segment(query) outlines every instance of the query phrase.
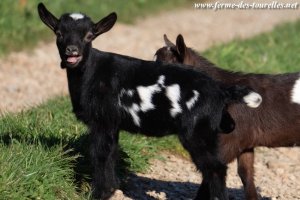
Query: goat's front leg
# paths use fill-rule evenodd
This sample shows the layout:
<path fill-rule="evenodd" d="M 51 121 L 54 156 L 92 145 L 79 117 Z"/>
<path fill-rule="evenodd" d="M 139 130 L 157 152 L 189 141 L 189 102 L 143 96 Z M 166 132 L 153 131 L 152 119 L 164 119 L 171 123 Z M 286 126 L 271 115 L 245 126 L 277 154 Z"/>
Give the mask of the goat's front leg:
<path fill-rule="evenodd" d="M 196 196 L 195 200 L 201 200 L 205 199 L 214 200 L 218 199 L 219 200 L 228 200 L 228 195 L 226 189 L 226 176 L 227 166 L 223 164 L 214 157 L 216 156 L 208 155 L 209 154 L 201 156 L 201 160 L 195 162 L 197 166 L 197 168 L 201 171 L 203 176 L 203 180 L 199 189 Z"/>
<path fill-rule="evenodd" d="M 237 159 L 238 161 L 238 173 L 241 179 L 244 186 L 246 200 L 258 200 L 258 198 L 255 187 L 254 180 L 254 149 L 252 148 L 244 151 L 239 155 Z"/>
<path fill-rule="evenodd" d="M 105 129 L 97 125 L 90 128 L 90 157 L 93 169 L 92 174 L 93 179 L 92 182 L 93 198 L 98 199 L 108 199 L 113 193 L 118 186 L 118 179 L 115 172 L 115 166 L 118 154 L 118 130 L 114 129 Z"/>

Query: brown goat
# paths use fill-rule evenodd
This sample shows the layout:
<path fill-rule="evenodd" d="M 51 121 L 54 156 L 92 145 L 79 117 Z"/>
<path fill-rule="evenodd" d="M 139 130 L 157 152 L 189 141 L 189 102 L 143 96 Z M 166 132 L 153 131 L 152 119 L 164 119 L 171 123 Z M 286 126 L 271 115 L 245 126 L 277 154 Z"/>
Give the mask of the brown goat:
<path fill-rule="evenodd" d="M 246 85 L 252 88 L 257 92 L 262 95 L 263 101 L 261 105 L 258 109 L 250 109 L 241 104 L 234 104 L 229 107 L 229 112 L 236 123 L 236 128 L 232 134 L 224 135 L 226 134 L 219 135 L 219 157 L 223 162 L 228 163 L 237 158 L 238 164 L 238 173 L 244 185 L 246 200 L 257 200 L 258 196 L 256 192 L 254 181 L 254 148 L 259 146 L 272 147 L 300 146 L 300 73 L 292 73 L 276 75 L 260 74 L 246 74 L 238 72 L 230 72 L 217 67 L 206 59 L 202 57 L 190 48 L 186 47 L 182 35 L 177 36 L 176 45 L 169 41 L 165 34 L 164 37 L 166 46 L 159 49 L 155 55 L 155 60 L 173 63 L 182 63 L 193 66 L 195 70 L 198 70 L 206 73 L 214 79 L 229 85 L 234 84 Z"/>

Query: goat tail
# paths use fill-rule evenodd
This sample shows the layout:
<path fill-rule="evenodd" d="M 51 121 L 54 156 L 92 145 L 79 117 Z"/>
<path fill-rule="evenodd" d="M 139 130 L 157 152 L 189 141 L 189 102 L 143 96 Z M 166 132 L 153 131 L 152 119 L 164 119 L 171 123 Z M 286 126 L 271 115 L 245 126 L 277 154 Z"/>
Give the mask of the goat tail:
<path fill-rule="evenodd" d="M 236 85 L 226 88 L 227 103 L 229 104 L 234 103 L 239 103 L 237 102 L 244 103 L 249 107 L 254 108 L 255 108 L 259 107 L 262 102 L 262 96 L 256 92 L 255 92 L 250 88 L 245 86 Z"/>

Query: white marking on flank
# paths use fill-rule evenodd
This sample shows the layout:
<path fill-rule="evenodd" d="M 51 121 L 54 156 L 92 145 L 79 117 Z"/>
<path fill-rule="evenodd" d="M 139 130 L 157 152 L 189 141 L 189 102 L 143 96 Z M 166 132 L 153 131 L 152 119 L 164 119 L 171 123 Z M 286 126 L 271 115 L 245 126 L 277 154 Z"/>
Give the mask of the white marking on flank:
<path fill-rule="evenodd" d="M 153 94 L 161 91 L 161 88 L 157 85 L 159 84 L 154 84 L 156 85 L 146 86 L 148 87 L 141 86 L 137 87 L 137 91 L 140 97 L 141 101 L 140 105 L 143 112 L 148 112 L 146 111 L 151 110 L 155 108 L 154 104 L 152 102 L 152 98 Z"/>
<path fill-rule="evenodd" d="M 128 106 L 122 105 L 121 98 L 124 94 L 130 97 L 133 97 L 135 90 L 130 90 L 121 89 L 119 97 L 119 105 L 124 108 L 124 110 L 130 114 L 133 120 L 133 122 L 136 126 L 140 127 L 141 123 L 141 120 L 138 114 L 140 111 L 145 112 L 155 109 L 155 105 L 152 102 L 152 100 L 153 94 L 158 93 L 162 91 L 162 88 L 165 88 L 165 76 L 161 75 L 155 84 L 148 86 L 138 86 L 136 89 L 139 96 L 141 100 L 140 104 L 135 103 L 137 102 L 132 102 L 132 106 Z"/>
<path fill-rule="evenodd" d="M 165 88 L 165 84 L 164 86 L 165 82 L 165 77 L 166 76 L 163 75 L 159 76 L 158 83 L 158 85 L 159 83 L 161 87 Z"/>
<path fill-rule="evenodd" d="M 294 103 L 300 104 L 300 78 L 296 80 L 294 85 L 293 86 L 291 93 L 291 101 Z"/>
<path fill-rule="evenodd" d="M 178 84 L 173 84 L 173 85 L 166 87 L 166 95 L 169 99 L 171 101 L 172 107 L 170 110 L 170 113 L 172 117 L 175 117 L 177 114 L 182 112 L 181 106 L 179 105 L 179 101 L 181 97 L 180 96 L 180 88 Z"/>
<path fill-rule="evenodd" d="M 138 115 L 139 110 L 140 112 L 140 108 L 138 104 L 134 103 L 133 102 L 131 106 L 128 106 L 122 105 L 120 98 L 125 95 L 132 97 L 134 94 L 134 90 L 128 89 L 130 90 L 127 90 L 123 88 L 124 89 L 121 89 L 119 97 L 119 106 L 120 106 L 125 109 L 124 110 L 130 114 L 132 118 L 135 125 L 140 126 L 140 117 Z"/>
<path fill-rule="evenodd" d="M 126 92 L 126 91 L 123 87 L 120 92 L 120 96 L 122 97 Z"/>
<path fill-rule="evenodd" d="M 131 115 L 133 119 L 134 124 L 137 124 L 135 125 L 140 126 L 140 117 L 138 115 L 139 110 L 140 112 L 140 107 L 137 105 L 139 104 L 133 103 L 131 107 L 127 108 L 128 111 Z"/>
<path fill-rule="evenodd" d="M 146 86 L 139 86 L 137 87 L 137 91 L 141 100 L 140 107 L 142 112 L 147 112 L 147 111 L 155 109 L 155 105 L 152 102 L 152 100 L 153 94 L 161 92 L 161 87 L 164 87 L 164 84 L 165 76 L 160 76 L 158 80 L 154 85 Z"/>
<path fill-rule="evenodd" d="M 132 97 L 134 94 L 134 90 L 128 89 L 130 90 L 127 90 L 123 88 L 122 88 L 120 92 L 120 95 L 118 97 L 118 102 L 119 106 L 122 106 L 121 99 L 125 94 L 129 96 L 130 97 Z"/>
<path fill-rule="evenodd" d="M 198 99 L 199 95 L 199 92 L 195 90 L 193 90 L 194 95 L 195 96 L 191 97 L 191 99 L 186 102 L 186 105 L 189 110 L 192 108 Z"/>
<path fill-rule="evenodd" d="M 256 108 L 261 104 L 262 100 L 262 99 L 261 95 L 255 92 L 250 92 L 249 94 L 243 97 L 244 102 L 246 103 L 248 107 L 255 108 Z"/>
<path fill-rule="evenodd" d="M 73 13 L 69 15 L 69 16 L 75 20 L 75 21 L 79 19 L 83 19 L 84 17 L 84 15 L 80 13 Z"/>
<path fill-rule="evenodd" d="M 134 93 L 134 90 L 128 90 L 127 93 L 128 96 L 132 97 Z"/>

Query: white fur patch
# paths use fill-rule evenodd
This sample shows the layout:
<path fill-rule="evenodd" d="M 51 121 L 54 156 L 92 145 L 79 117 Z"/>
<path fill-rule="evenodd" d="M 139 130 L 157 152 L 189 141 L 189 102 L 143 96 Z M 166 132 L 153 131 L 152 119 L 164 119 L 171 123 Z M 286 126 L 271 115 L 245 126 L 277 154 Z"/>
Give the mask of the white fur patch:
<path fill-rule="evenodd" d="M 172 106 L 171 110 L 170 108 L 170 113 L 172 117 L 174 117 L 178 114 L 182 112 L 181 105 L 180 107 L 179 103 L 181 97 L 180 96 L 180 86 L 178 84 L 174 84 L 170 86 L 167 86 L 166 89 L 166 96 L 170 99 Z"/>
<path fill-rule="evenodd" d="M 147 112 L 149 110 L 153 110 L 155 107 L 153 103 L 152 102 L 152 97 L 154 93 L 157 93 L 161 91 L 161 89 L 158 84 L 154 84 L 156 85 L 146 86 L 148 87 L 141 86 L 137 87 L 137 91 L 140 97 L 141 101 L 140 105 L 143 112 Z"/>
<path fill-rule="evenodd" d="M 262 100 L 262 99 L 261 95 L 255 92 L 250 92 L 249 94 L 243 97 L 244 102 L 246 103 L 248 107 L 255 108 L 256 108 L 261 104 Z"/>
<path fill-rule="evenodd" d="M 69 16 L 75 20 L 75 21 L 79 19 L 83 19 L 84 17 L 84 15 L 80 13 L 73 13 L 69 15 Z"/>
<path fill-rule="evenodd" d="M 123 96 L 125 94 L 131 97 L 133 96 L 134 92 L 134 90 L 129 90 L 131 89 L 128 90 L 122 89 L 120 93 L 120 96 Z"/>
<path fill-rule="evenodd" d="M 159 78 L 157 82 L 159 84 L 161 84 L 159 85 L 163 88 L 165 88 L 165 84 L 164 86 L 165 82 L 165 77 L 166 76 L 163 75 L 159 76 Z"/>
<path fill-rule="evenodd" d="M 138 104 L 134 103 L 130 106 L 126 106 L 122 105 L 122 103 L 120 99 L 122 96 L 126 95 L 130 97 L 133 97 L 134 93 L 134 90 L 128 89 L 130 90 L 125 90 L 124 88 L 122 89 L 121 89 L 119 97 L 119 106 L 120 106 L 125 109 L 124 110 L 130 114 L 132 118 L 135 125 L 140 126 L 140 121 L 141 121 L 139 116 L 138 115 L 139 110 L 140 112 L 140 108 Z"/>
<path fill-rule="evenodd" d="M 122 106 L 121 99 L 124 95 L 128 95 L 128 96 L 132 97 L 134 93 L 134 90 L 125 90 L 123 87 L 120 92 L 120 95 L 118 97 L 118 105 L 122 107 L 125 107 L 123 106 Z"/>
<path fill-rule="evenodd" d="M 141 120 L 138 114 L 140 111 L 145 112 L 155 109 L 155 105 L 152 102 L 152 98 L 155 93 L 158 93 L 162 91 L 162 88 L 164 88 L 165 76 L 161 75 L 155 84 L 148 86 L 138 86 L 137 88 L 137 92 L 141 100 L 140 104 L 135 103 L 133 102 L 131 106 L 127 106 L 123 105 L 120 99 L 123 95 L 126 95 L 130 97 L 133 97 L 135 90 L 130 90 L 121 89 L 119 97 L 119 105 L 125 109 L 125 111 L 129 113 L 132 117 L 133 121 L 135 125 L 140 126 L 141 122 Z"/>
<path fill-rule="evenodd" d="M 130 113 L 133 119 L 133 122 L 138 126 L 140 126 L 140 117 L 138 115 L 139 110 L 140 112 L 140 107 L 137 105 L 139 104 L 133 103 L 131 107 L 127 108 L 129 113 Z"/>
<path fill-rule="evenodd" d="M 157 55 L 154 55 L 153 60 L 154 61 L 158 60 L 157 59 Z"/>
<path fill-rule="evenodd" d="M 139 86 L 137 87 L 137 91 L 141 100 L 140 107 L 142 112 L 147 112 L 147 111 L 155 109 L 155 105 L 152 102 L 152 98 L 153 94 L 161 92 L 162 88 L 163 87 L 164 87 L 165 76 L 160 76 L 158 80 L 154 85 L 146 86 Z"/>
<path fill-rule="evenodd" d="M 294 103 L 300 104 L 300 78 L 296 80 L 294 85 L 293 86 L 292 90 L 291 91 L 291 101 Z"/>
<path fill-rule="evenodd" d="M 129 107 L 125 106 L 122 106 L 125 110 L 126 111 L 130 114 L 132 118 L 134 123 L 136 126 L 140 127 L 140 121 L 141 121 L 139 116 L 138 115 L 139 110 L 140 112 L 140 108 L 138 104 L 134 103 Z"/>
<path fill-rule="evenodd" d="M 199 92 L 195 90 L 193 90 L 194 95 L 195 96 L 191 97 L 191 99 L 186 102 L 186 105 L 189 110 L 192 108 L 198 99 L 199 95 Z"/>

